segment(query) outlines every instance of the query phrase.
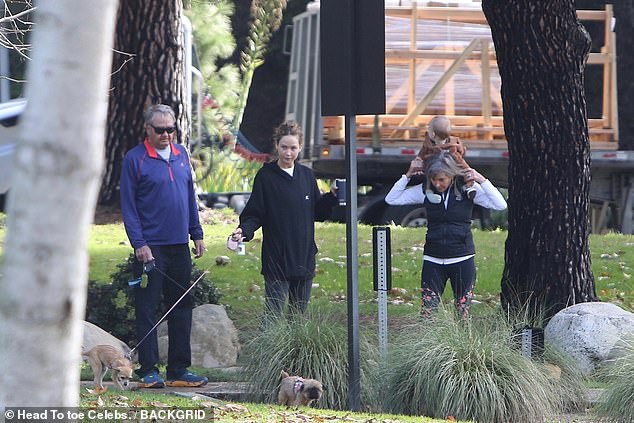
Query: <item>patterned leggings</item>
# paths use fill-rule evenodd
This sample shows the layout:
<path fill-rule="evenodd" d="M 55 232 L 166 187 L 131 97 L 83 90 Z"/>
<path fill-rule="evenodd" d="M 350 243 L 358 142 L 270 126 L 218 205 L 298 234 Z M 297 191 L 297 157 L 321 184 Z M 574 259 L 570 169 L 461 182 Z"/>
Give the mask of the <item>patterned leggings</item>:
<path fill-rule="evenodd" d="M 454 296 L 455 304 L 458 312 L 464 319 L 468 318 L 470 306 L 472 301 L 476 278 L 475 260 L 473 257 L 457 263 L 447 265 L 439 264 L 424 260 L 421 275 L 421 291 L 422 299 L 421 316 L 425 318 L 429 317 L 439 306 L 441 297 L 448 279 L 450 280 Z"/>

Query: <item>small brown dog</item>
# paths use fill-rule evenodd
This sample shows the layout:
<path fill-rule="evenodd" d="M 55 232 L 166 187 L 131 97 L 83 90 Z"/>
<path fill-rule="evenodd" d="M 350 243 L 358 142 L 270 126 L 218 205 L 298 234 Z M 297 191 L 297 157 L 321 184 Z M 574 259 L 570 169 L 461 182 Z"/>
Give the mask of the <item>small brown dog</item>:
<path fill-rule="evenodd" d="M 126 358 L 121 350 L 109 345 L 98 345 L 87 351 L 82 351 L 82 355 L 86 357 L 92 369 L 94 375 L 95 393 L 101 393 L 107 390 L 103 385 L 103 379 L 108 369 L 111 369 L 112 379 L 116 387 L 122 390 L 126 389 L 132 376 L 134 364 Z"/>
<path fill-rule="evenodd" d="M 323 391 L 323 386 L 320 381 L 313 379 L 305 379 L 298 376 L 291 376 L 283 370 L 281 372 L 281 382 L 278 397 L 278 402 L 280 405 L 293 406 L 303 405 L 304 406 L 309 406 L 312 402 L 321 398 Z"/>

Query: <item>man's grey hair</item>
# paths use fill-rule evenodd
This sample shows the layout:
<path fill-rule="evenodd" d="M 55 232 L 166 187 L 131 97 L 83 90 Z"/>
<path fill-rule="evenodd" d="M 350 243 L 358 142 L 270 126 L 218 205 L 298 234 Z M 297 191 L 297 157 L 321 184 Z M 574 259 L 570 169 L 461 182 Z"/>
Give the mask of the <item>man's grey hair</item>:
<path fill-rule="evenodd" d="M 432 178 L 442 173 L 443 173 L 450 177 L 454 177 L 463 175 L 463 170 L 455 161 L 455 160 L 449 151 L 444 151 L 444 150 L 431 156 L 425 160 L 425 166 L 424 173 L 428 178 Z"/>
<path fill-rule="evenodd" d="M 171 107 L 167 105 L 161 104 L 157 104 L 151 106 L 146 110 L 144 118 L 144 122 L 146 125 L 151 124 L 156 114 L 164 114 L 169 115 L 176 121 L 175 113 Z"/>

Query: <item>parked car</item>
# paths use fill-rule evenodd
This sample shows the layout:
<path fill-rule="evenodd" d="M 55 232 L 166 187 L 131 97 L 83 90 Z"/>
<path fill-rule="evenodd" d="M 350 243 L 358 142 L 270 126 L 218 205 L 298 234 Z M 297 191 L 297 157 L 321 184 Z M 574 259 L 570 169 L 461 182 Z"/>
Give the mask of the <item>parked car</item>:
<path fill-rule="evenodd" d="M 16 126 L 22 113 L 26 106 L 26 100 L 22 99 L 15 99 L 0 104 L 0 211 L 4 211 L 6 194 L 10 187 L 11 180 L 12 166 L 14 159 L 14 155 L 16 144 Z"/>

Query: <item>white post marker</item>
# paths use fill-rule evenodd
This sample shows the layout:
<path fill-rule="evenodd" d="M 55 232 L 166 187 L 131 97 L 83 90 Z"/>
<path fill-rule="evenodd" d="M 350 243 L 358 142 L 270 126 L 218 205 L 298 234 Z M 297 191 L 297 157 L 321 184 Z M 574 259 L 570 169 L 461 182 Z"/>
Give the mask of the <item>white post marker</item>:
<path fill-rule="evenodd" d="M 516 331 L 517 336 L 520 343 L 520 351 L 521 355 L 529 359 L 543 360 L 544 350 L 544 329 L 535 327 L 525 326 L 524 327 Z"/>
<path fill-rule="evenodd" d="M 524 328 L 521 333 L 521 355 L 528 359 L 532 359 L 532 330 L 529 328 Z"/>
<path fill-rule="evenodd" d="M 374 289 L 378 295 L 377 301 L 378 305 L 378 324 L 379 346 L 380 351 L 383 357 L 387 355 L 388 335 L 387 306 L 387 295 L 388 291 L 391 287 L 391 252 L 390 231 L 389 227 L 373 227 L 373 257 Z"/>

